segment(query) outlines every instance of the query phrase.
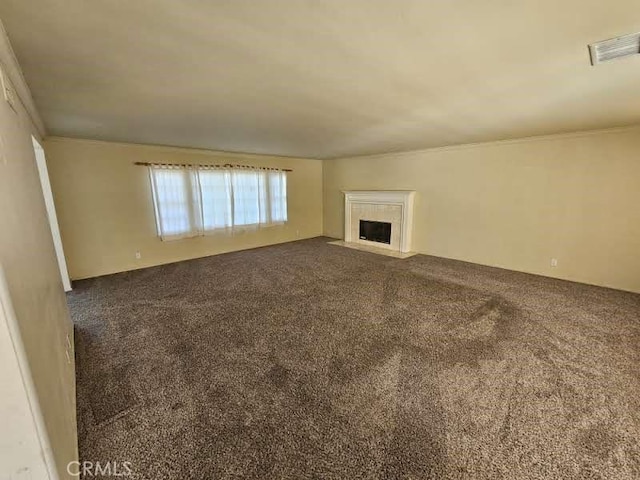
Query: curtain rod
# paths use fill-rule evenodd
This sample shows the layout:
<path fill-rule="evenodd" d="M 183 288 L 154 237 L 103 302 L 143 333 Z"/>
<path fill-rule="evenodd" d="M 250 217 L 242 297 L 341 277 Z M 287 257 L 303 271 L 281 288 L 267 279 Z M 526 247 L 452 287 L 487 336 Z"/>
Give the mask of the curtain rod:
<path fill-rule="evenodd" d="M 292 172 L 292 169 L 285 169 L 269 167 L 260 167 L 247 165 L 229 164 L 216 165 L 198 164 L 176 164 L 170 163 L 164 164 L 160 163 L 138 162 L 134 162 L 134 165 L 141 166 L 159 166 L 191 168 L 193 167 L 210 168 L 243 168 L 265 170 L 277 171 Z"/>

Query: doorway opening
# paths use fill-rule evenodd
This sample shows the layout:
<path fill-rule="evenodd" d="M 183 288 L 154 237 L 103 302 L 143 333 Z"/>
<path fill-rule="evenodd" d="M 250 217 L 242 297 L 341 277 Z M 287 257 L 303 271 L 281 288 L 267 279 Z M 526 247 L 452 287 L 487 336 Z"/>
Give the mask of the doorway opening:
<path fill-rule="evenodd" d="M 36 161 L 48 218 L 61 277 L 65 293 L 72 289 L 67 267 L 56 213 L 48 172 L 44 149 L 33 135 L 32 138 Z"/>

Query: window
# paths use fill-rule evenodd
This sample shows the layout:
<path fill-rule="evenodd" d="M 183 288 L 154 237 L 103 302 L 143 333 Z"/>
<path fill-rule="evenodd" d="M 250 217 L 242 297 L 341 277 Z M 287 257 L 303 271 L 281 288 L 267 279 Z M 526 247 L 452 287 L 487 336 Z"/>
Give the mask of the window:
<path fill-rule="evenodd" d="M 267 223 L 265 214 L 266 202 L 266 195 L 264 178 L 267 172 L 260 172 L 242 171 L 232 173 L 232 178 L 234 225 L 250 225 L 262 223 Z"/>
<path fill-rule="evenodd" d="M 162 238 L 182 238 L 199 234 L 201 230 L 198 220 L 198 194 L 196 186 L 197 182 L 197 173 L 187 169 L 169 168 L 152 168 L 152 187 L 156 216 L 157 230 Z"/>
<path fill-rule="evenodd" d="M 230 227 L 233 225 L 232 219 L 231 186 L 231 176 L 230 172 L 213 170 L 201 170 L 199 174 L 202 203 L 203 224 L 205 230 L 211 230 Z"/>
<path fill-rule="evenodd" d="M 268 174 L 268 181 L 270 204 L 270 213 L 272 221 L 281 222 L 287 222 L 287 179 L 286 172 L 282 171 L 270 171 Z"/>
<path fill-rule="evenodd" d="M 149 167 L 158 234 L 164 240 L 190 237 L 204 234 L 210 231 L 238 226 L 257 226 L 283 223 L 287 221 L 286 171 L 268 170 L 246 168 L 237 168 L 229 169 L 205 167 L 196 167 L 188 168 L 163 165 L 153 165 Z"/>

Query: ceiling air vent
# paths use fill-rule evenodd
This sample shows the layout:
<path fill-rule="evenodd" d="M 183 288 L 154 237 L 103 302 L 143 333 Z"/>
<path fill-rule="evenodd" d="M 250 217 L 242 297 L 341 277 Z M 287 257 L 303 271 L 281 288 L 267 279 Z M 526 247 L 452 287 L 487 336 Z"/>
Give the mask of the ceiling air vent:
<path fill-rule="evenodd" d="M 623 57 L 640 54 L 640 33 L 637 33 L 606 40 L 589 45 L 592 66 Z"/>

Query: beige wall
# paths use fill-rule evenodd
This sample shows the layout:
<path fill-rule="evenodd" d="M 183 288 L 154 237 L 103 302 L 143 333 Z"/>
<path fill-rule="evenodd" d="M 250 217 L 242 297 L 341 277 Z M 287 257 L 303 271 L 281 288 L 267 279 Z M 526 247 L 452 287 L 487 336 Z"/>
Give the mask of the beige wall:
<path fill-rule="evenodd" d="M 5 479 L 17 478 L 17 474 L 27 469 L 32 478 L 47 478 L 47 462 L 41 453 L 40 438 L 30 406 L 30 398 L 23 381 L 24 376 L 14 343 L 15 333 L 10 331 L 8 315 L 5 311 L 8 296 L 3 295 L 2 288 L 2 272 L 0 268 L 0 376 L 2 388 L 2 394 L 0 398 L 0 418 L 2 422 L 2 435 L 0 435 L 0 478 Z"/>
<path fill-rule="evenodd" d="M 249 155 L 227 154 L 196 150 L 55 138 L 48 138 L 44 144 L 69 272 L 72 279 L 80 279 L 226 252 L 322 235 L 322 162 L 317 160 Z M 135 161 L 171 163 L 236 163 L 294 169 L 288 176 L 288 206 L 289 220 L 286 225 L 265 227 L 255 231 L 239 231 L 232 235 L 222 232 L 209 236 L 162 242 L 157 235 L 147 168 L 133 165 Z M 140 251 L 142 258 L 136 261 L 135 251 Z"/>
<path fill-rule="evenodd" d="M 4 322 L 10 316 L 17 329 L 11 331 L 14 348 L 15 362 L 8 360 L 6 348 L 8 327 L 3 326 L 3 359 L 0 365 L 0 409 L 3 423 L 0 427 L 0 436 L 11 445 L 9 462 L 0 462 L 0 478 L 42 478 L 43 463 L 59 473 L 60 478 L 70 478 L 66 473 L 66 464 L 77 458 L 73 346 L 69 352 L 69 363 L 66 356 L 67 335 L 73 344 L 73 328 L 70 320 L 55 253 L 36 164 L 31 135 L 37 134 L 34 125 L 21 104 L 30 104 L 26 98 L 16 104 L 17 113 L 8 105 L 0 94 L 0 272 L 4 271 L 7 295 L 2 296 L 2 308 L 13 310 L 9 316 L 4 310 Z M 0 26 L 0 62 L 13 74 L 12 79 L 19 93 L 24 95 L 26 88 L 21 82 L 20 73 Z M 31 423 L 18 417 L 28 410 L 33 416 Z M 22 385 L 14 385 L 20 379 L 15 370 L 16 365 L 20 365 Z M 47 444 L 51 446 L 53 459 L 49 455 Z M 28 384 L 35 388 L 22 390 Z M 36 431 L 37 424 L 44 428 Z M 29 451 L 37 443 L 38 448 Z"/>
<path fill-rule="evenodd" d="M 634 128 L 428 150 L 405 153 L 324 161 L 324 234 L 343 237 L 343 190 L 370 189 L 405 189 L 417 191 L 414 239 L 414 250 L 422 253 L 627 290 L 640 292 L 640 127 Z M 557 268 L 550 267 L 551 257 L 559 259 Z"/>

